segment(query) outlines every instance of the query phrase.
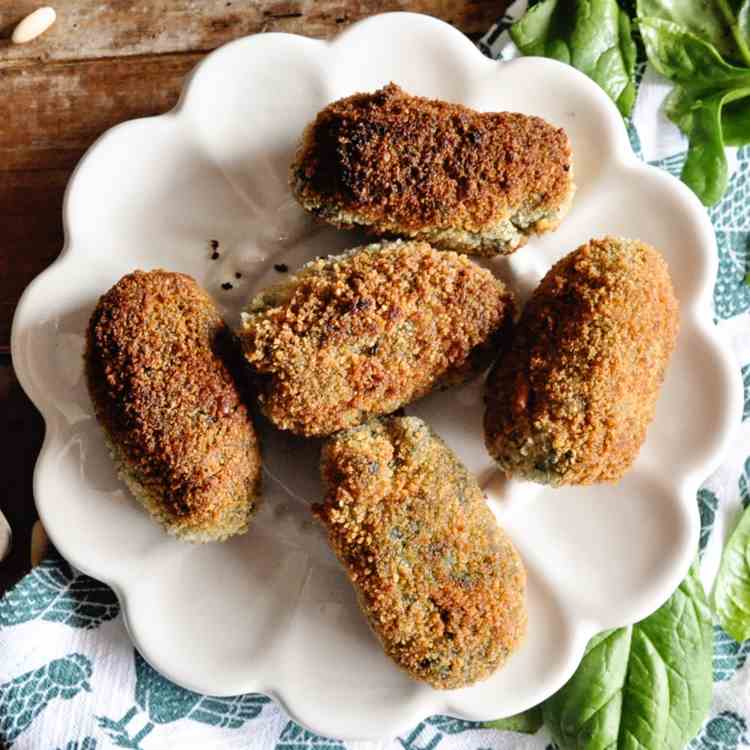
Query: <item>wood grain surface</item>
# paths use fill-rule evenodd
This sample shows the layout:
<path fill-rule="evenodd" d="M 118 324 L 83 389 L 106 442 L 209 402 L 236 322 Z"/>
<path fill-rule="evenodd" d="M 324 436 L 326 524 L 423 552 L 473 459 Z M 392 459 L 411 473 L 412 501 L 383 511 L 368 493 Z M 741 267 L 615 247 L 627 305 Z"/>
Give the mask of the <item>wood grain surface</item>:
<path fill-rule="evenodd" d="M 121 121 L 167 111 L 176 102 L 185 74 L 209 51 L 234 38 L 253 33 L 281 31 L 328 39 L 355 21 L 380 12 L 402 10 L 427 13 L 449 22 L 474 38 L 486 31 L 508 4 L 503 0 L 142 0 L 51 0 L 59 18 L 48 32 L 27 45 L 14 46 L 9 41 L 14 24 L 42 3 L 34 0 L 3 0 L 0 4 L 0 225 L 3 231 L 0 258 L 0 404 L 6 444 L 0 506 L 14 529 L 14 547 L 10 558 L 0 564 L 0 593 L 28 569 L 30 528 L 35 518 L 31 488 L 31 475 L 43 434 L 42 420 L 17 384 L 8 354 L 13 311 L 25 286 L 57 257 L 63 243 L 61 208 L 65 186 L 72 170 L 84 151 L 103 131 Z"/>
<path fill-rule="evenodd" d="M 261 32 L 290 32 L 318 38 L 330 37 L 353 22 L 378 13 L 393 11 L 410 11 L 430 14 L 453 24 L 468 34 L 482 34 L 502 11 L 502 4 L 495 0 L 151 0 L 146 2 L 131 0 L 60 0 L 51 3 L 58 13 L 57 23 L 37 43 L 3 49 L 3 61 L 40 61 L 96 59 L 105 57 L 207 51 L 240 36 Z M 6 0 L 0 8 L 0 29 L 7 37 L 16 21 L 41 4 L 33 0 Z"/>

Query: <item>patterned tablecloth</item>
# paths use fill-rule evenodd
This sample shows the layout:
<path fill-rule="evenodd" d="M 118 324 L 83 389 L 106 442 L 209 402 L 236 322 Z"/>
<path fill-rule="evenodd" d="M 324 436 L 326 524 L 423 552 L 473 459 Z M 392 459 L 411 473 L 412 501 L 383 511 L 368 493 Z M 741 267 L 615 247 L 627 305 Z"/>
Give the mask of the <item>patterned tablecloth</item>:
<path fill-rule="evenodd" d="M 267 697 L 255 694 L 224 698 L 206 697 L 178 687 L 154 671 L 134 650 L 126 633 L 115 596 L 105 585 L 78 573 L 54 555 L 37 567 L 0 601 L 0 743 L 22 750 L 108 750 L 116 747 L 137 750 L 191 749 L 336 750 L 364 748 L 399 748 L 409 750 L 483 750 L 507 748 L 549 750 L 551 743 L 544 729 L 532 736 L 491 730 L 477 724 L 441 716 L 428 717 L 408 732 L 388 743 L 345 743 L 312 735 L 294 723 Z M 717 568 L 722 542 L 741 508 L 750 502 L 750 288 L 743 280 L 750 269 L 750 146 L 731 154 L 734 173 L 725 199 L 709 211 L 717 236 L 720 264 L 714 295 L 715 318 L 731 337 L 747 390 L 741 434 L 719 471 L 704 484 L 697 497 L 706 547 L 702 571 L 705 585 L 709 585 Z M 715 692 L 711 714 L 690 748 L 730 750 L 750 744 L 750 665 L 746 665 L 750 642 L 736 643 L 716 625 L 714 667 Z M 659 111 L 670 86 L 642 63 L 638 68 L 639 92 L 632 121 L 628 125 L 632 146 L 641 158 L 678 176 L 687 151 L 684 139 Z M 510 20 L 506 17 L 479 43 L 484 52 L 496 58 L 513 56 L 516 51 L 501 32 Z"/>

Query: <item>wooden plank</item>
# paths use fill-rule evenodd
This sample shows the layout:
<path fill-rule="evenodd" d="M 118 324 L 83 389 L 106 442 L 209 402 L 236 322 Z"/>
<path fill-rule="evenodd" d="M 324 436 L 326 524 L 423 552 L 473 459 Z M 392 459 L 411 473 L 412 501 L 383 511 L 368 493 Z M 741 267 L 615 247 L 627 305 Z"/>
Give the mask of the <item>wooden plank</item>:
<path fill-rule="evenodd" d="M 176 102 L 186 73 L 202 58 L 201 52 L 169 55 L 119 58 L 94 61 L 60 63 L 45 65 L 25 65 L 0 71 L 0 115 L 3 125 L 0 129 L 0 171 L 72 168 L 85 150 L 103 131 L 125 120 L 166 111 Z"/>
<path fill-rule="evenodd" d="M 5 436 L 3 470 L 0 476 L 0 508 L 13 529 L 13 544 L 10 554 L 0 565 L 0 596 L 30 568 L 30 539 L 32 526 L 37 516 L 33 501 L 32 484 L 33 467 L 42 443 L 44 428 L 41 416 L 25 395 L 17 381 L 7 358 L 0 362 L 0 433 Z"/>
<path fill-rule="evenodd" d="M 58 15 L 55 25 L 45 34 L 28 45 L 12 46 L 6 41 L 0 48 L 0 66 L 19 61 L 73 60 L 117 56 L 208 50 L 243 35 L 268 31 L 283 31 L 321 38 L 330 37 L 353 22 L 380 12 L 406 10 L 431 14 L 453 24 L 464 32 L 474 35 L 482 34 L 502 12 L 506 4 L 500 0 L 149 0 L 120 0 L 109 2 L 98 0 L 58 0 L 53 3 Z M 7 37 L 16 22 L 40 4 L 37 0 L 6 0 L 0 12 L 0 28 Z"/>
<path fill-rule="evenodd" d="M 2 246 L 4 250 L 0 254 L 0 353 L 9 352 L 11 320 L 18 300 L 27 284 L 55 259 L 62 247 L 62 230 L 61 211 L 63 194 L 70 170 L 30 170 L 32 171 L 0 173 L 0 214 L 3 232 Z"/>

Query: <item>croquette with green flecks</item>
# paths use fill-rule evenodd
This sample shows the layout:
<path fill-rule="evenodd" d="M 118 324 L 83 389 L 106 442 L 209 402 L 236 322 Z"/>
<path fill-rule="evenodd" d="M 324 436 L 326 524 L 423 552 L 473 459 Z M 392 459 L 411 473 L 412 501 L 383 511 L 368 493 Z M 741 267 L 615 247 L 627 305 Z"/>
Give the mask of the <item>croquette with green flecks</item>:
<path fill-rule="evenodd" d="M 359 247 L 339 256 L 313 261 L 288 279 L 258 295 L 244 312 L 241 338 L 245 356 L 255 374 L 261 410 L 276 427 L 306 436 L 323 436 L 360 424 L 373 416 L 390 413 L 436 388 L 464 382 L 487 367 L 509 333 L 514 309 L 512 296 L 502 282 L 463 255 L 435 250 L 426 243 L 397 241 Z"/>
<path fill-rule="evenodd" d="M 258 504 L 261 463 L 259 446 L 247 406 L 247 396 L 238 385 L 243 363 L 239 348 L 209 296 L 187 275 L 160 270 L 136 271 L 121 278 L 99 301 L 89 321 L 85 362 L 87 382 L 96 415 L 121 476 L 139 502 L 170 533 L 187 541 L 204 542 L 219 540 L 244 532 Z"/>
<path fill-rule="evenodd" d="M 619 480 L 637 457 L 653 415 L 662 382 L 676 341 L 680 315 L 667 265 L 658 251 L 641 241 L 607 237 L 583 244 L 552 267 L 530 299 L 517 326 L 512 345 L 493 367 L 486 384 L 485 440 L 488 451 L 508 475 L 554 485 L 587 484 Z"/>
<path fill-rule="evenodd" d="M 306 129 L 290 173 L 292 192 L 303 207 L 320 219 L 341 228 L 361 227 L 377 236 L 424 240 L 441 249 L 487 256 L 512 253 L 532 236 L 555 229 L 569 210 L 574 192 L 571 144 L 565 131 L 537 117 L 511 112 L 479 112 L 462 105 L 411 95 L 392 83 L 375 92 L 355 94 L 326 106 Z"/>
<path fill-rule="evenodd" d="M 461 688 L 491 676 L 520 644 L 526 631 L 525 571 L 516 549 L 497 523 L 476 481 L 442 440 L 422 420 L 412 417 L 385 417 L 333 436 L 323 447 L 321 470 L 326 492 L 325 501 L 313 510 L 326 528 L 330 544 L 351 579 L 364 614 L 388 656 L 413 677 L 441 689 Z"/>

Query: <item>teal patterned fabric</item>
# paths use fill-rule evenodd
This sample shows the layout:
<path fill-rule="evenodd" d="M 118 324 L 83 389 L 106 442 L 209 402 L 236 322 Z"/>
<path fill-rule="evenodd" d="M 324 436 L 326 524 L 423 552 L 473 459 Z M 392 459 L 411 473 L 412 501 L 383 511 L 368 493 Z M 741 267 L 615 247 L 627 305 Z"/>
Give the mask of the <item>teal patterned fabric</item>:
<path fill-rule="evenodd" d="M 88 658 L 76 652 L 67 656 L 55 659 L 31 671 L 25 672 L 0 685 L 0 736 L 6 745 L 11 745 L 18 736 L 25 732 L 46 708 L 56 700 L 71 700 L 82 690 L 90 691 L 89 679 L 92 675 L 92 665 Z"/>
<path fill-rule="evenodd" d="M 710 489 L 702 488 L 697 494 L 697 499 L 701 523 L 701 531 L 699 541 L 699 553 L 702 557 L 713 529 L 714 524 L 718 507 L 718 498 Z"/>
<path fill-rule="evenodd" d="M 119 611 L 119 605 L 112 589 L 87 576 L 77 574 L 64 562 L 58 558 L 46 559 L 25 579 L 24 584 L 15 588 L 0 601 L 0 627 L 13 625 L 38 619 L 53 622 L 59 622 L 80 628 L 95 628 L 103 622 L 116 617 Z"/>
<path fill-rule="evenodd" d="M 296 724 L 266 696 L 253 694 L 214 699 L 179 687 L 160 675 L 130 646 L 113 592 L 104 585 L 76 571 L 54 554 L 36 568 L 0 600 L 0 746 L 20 750 L 109 750 L 114 747 L 135 750 L 191 749 L 212 750 L 346 750 L 354 744 L 319 736 Z M 700 554 L 704 569 L 715 568 L 719 550 L 742 508 L 750 505 L 750 287 L 744 281 L 750 269 L 750 147 L 734 154 L 736 167 L 725 198 L 709 212 L 718 238 L 719 271 L 714 292 L 715 319 L 734 341 L 745 389 L 742 432 L 723 467 L 697 493 L 696 502 L 701 521 Z M 714 631 L 714 705 L 710 716 L 689 746 L 690 750 L 731 750 L 750 746 L 750 641 L 737 643 L 716 624 Z M 480 723 L 433 715 L 390 742 L 366 744 L 371 750 L 498 750 L 513 749 L 556 750 L 545 730 L 526 736 L 484 728 Z M 648 112 L 641 93 L 655 82 L 654 72 L 639 62 L 637 79 L 641 89 L 632 120 L 626 123 L 632 149 L 642 159 L 678 177 L 686 156 L 685 144 L 654 111 Z M 492 58 L 514 56 L 504 30 L 523 9 L 517 3 L 479 45 Z M 666 129 L 652 138 L 654 127 Z"/>
<path fill-rule="evenodd" d="M 340 741 L 316 735 L 304 729 L 291 720 L 283 729 L 274 750 L 345 750 L 345 745 Z"/>
<path fill-rule="evenodd" d="M 737 671 L 744 667 L 750 648 L 750 641 L 739 643 L 733 639 L 717 624 L 714 628 L 714 645 L 713 674 L 714 682 L 724 682 L 732 679 Z"/>
<path fill-rule="evenodd" d="M 698 735 L 689 745 L 690 750 L 732 750 L 750 745 L 750 736 L 747 731 L 747 722 L 743 717 L 733 711 L 722 711 L 707 722 Z"/>

